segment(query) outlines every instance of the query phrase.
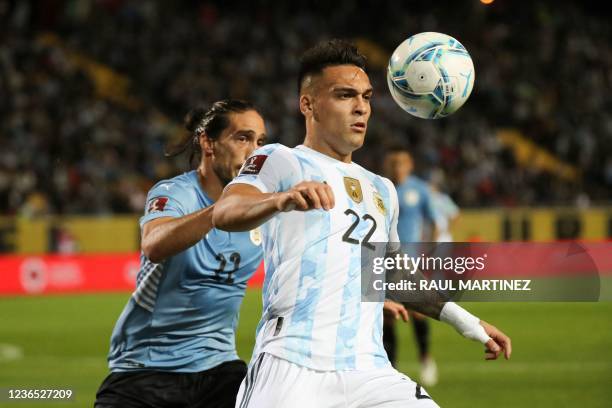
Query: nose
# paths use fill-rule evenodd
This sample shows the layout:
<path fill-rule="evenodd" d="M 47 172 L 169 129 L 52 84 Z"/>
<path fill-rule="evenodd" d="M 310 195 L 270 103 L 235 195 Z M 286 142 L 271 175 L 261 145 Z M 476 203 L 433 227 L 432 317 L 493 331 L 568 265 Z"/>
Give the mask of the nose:
<path fill-rule="evenodd" d="M 366 115 L 368 113 L 369 109 L 369 105 L 365 98 L 362 96 L 357 96 L 356 101 L 354 109 L 354 113 L 358 116 Z"/>
<path fill-rule="evenodd" d="M 258 144 L 257 140 L 254 140 L 249 143 L 248 144 L 246 151 L 246 152 L 245 160 L 251 155 L 253 151 L 257 149 L 259 147 Z"/>

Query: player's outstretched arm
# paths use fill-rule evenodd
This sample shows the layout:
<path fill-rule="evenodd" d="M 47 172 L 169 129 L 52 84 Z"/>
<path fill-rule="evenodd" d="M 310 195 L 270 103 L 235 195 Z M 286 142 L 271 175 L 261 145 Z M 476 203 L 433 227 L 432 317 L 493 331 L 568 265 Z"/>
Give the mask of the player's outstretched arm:
<path fill-rule="evenodd" d="M 410 309 L 449 324 L 455 328 L 460 334 L 469 339 L 478 341 L 486 346 L 485 359 L 490 360 L 495 360 L 503 352 L 506 359 L 510 358 L 512 350 L 511 339 L 500 330 L 494 326 L 476 317 L 460 306 L 453 302 L 444 302 L 440 296 L 434 291 L 428 291 L 421 293 L 420 301 L 410 302 L 402 302 L 406 308 Z"/>
<path fill-rule="evenodd" d="M 202 239 L 202 237 L 212 229 L 212 223 L 213 205 L 182 217 L 163 217 L 152 220 L 144 224 L 141 243 L 141 248 L 145 256 L 154 263 L 158 263 L 189 248 Z"/>
<path fill-rule="evenodd" d="M 511 339 L 501 331 L 495 327 L 473 315 L 456 303 L 447 301 L 440 293 L 434 290 L 416 290 L 410 292 L 409 300 L 401 298 L 401 303 L 408 309 L 418 312 L 432 318 L 445 322 L 452 326 L 465 337 L 480 342 L 486 346 L 485 355 L 486 360 L 494 360 L 503 352 L 506 359 L 510 358 L 512 350 Z M 393 282 L 407 275 L 392 269 L 387 274 L 387 282 Z M 406 277 L 416 282 L 427 278 L 418 270 Z M 420 287 L 417 282 L 416 288 Z"/>
<path fill-rule="evenodd" d="M 485 359 L 490 360 L 498 359 L 497 358 L 503 350 L 506 359 L 510 358 L 512 350 L 510 338 L 495 327 L 473 315 L 460 306 L 453 302 L 446 302 L 443 307 L 439 316 L 439 320 L 447 323 L 454 327 L 457 331 L 465 337 L 480 342 L 486 346 Z"/>
<path fill-rule="evenodd" d="M 257 227 L 265 222 L 278 212 L 295 210 L 304 211 L 315 209 L 330 210 L 334 205 L 334 198 L 332 190 L 327 184 L 317 182 L 305 181 L 296 185 L 288 191 L 276 193 L 263 193 L 255 187 L 248 184 L 237 183 L 229 186 L 215 205 L 213 216 L 213 223 L 216 228 L 228 231 L 246 231 Z"/>

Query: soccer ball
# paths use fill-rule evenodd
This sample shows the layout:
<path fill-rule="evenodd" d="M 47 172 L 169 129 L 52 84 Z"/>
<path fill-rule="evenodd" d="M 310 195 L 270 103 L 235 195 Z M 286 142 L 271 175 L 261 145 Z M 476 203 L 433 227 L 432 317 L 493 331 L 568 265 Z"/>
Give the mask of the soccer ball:
<path fill-rule="evenodd" d="M 387 82 L 392 96 L 396 103 L 407 112 L 417 117 L 431 119 L 436 119 L 445 117 L 455 112 L 463 105 L 470 95 L 473 88 L 475 74 L 472 60 L 468 52 L 459 41 L 445 34 L 433 32 L 425 32 L 411 36 L 400 44 L 393 53 L 389 61 L 387 76 Z"/>

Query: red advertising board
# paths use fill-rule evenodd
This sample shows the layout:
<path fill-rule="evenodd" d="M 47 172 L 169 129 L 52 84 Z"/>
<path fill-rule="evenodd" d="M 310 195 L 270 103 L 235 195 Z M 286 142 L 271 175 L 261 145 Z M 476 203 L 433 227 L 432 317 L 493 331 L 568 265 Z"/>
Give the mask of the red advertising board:
<path fill-rule="evenodd" d="M 0 256 L 0 295 L 72 293 L 131 291 L 134 289 L 136 277 L 139 269 L 139 254 L 134 253 L 126 254 L 64 255 L 26 256 Z M 249 282 L 249 286 L 261 286 L 263 279 L 263 266 L 261 265 Z"/>

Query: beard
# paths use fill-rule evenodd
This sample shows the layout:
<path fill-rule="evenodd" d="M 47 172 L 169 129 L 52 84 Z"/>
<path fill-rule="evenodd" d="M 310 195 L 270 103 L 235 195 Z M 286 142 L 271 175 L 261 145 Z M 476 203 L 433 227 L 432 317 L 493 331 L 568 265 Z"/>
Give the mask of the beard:
<path fill-rule="evenodd" d="M 236 172 L 226 167 L 219 165 L 215 166 L 213 166 L 213 170 L 223 185 L 224 186 L 225 186 L 231 182 L 237 174 L 235 174 Z"/>

